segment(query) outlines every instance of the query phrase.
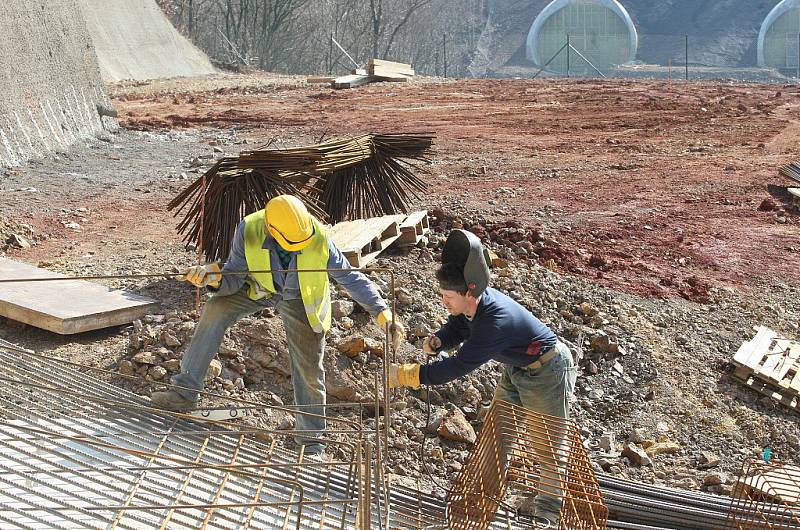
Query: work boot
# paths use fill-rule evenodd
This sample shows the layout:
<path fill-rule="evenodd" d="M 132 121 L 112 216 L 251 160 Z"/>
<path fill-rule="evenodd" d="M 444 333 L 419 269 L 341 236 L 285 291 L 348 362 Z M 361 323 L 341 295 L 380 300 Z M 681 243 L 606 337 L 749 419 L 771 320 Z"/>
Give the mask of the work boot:
<path fill-rule="evenodd" d="M 553 520 L 548 516 L 536 515 L 533 517 L 535 525 L 534 528 L 538 530 L 541 529 L 550 529 L 554 530 L 558 528 L 558 522 Z"/>
<path fill-rule="evenodd" d="M 197 406 L 197 401 L 186 398 L 172 390 L 166 390 L 168 391 L 155 392 L 151 394 L 151 404 L 155 407 L 170 411 L 183 412 L 194 410 Z"/>

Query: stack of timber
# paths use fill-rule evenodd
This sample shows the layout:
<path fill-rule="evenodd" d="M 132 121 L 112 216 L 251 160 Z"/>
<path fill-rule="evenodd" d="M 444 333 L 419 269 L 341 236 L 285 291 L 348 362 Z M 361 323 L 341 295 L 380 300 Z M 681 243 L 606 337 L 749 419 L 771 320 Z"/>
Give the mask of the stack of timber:
<path fill-rule="evenodd" d="M 351 88 L 375 82 L 408 82 L 415 74 L 415 72 L 410 64 L 396 62 L 376 59 L 370 59 L 366 67 L 355 69 L 348 75 L 336 78 L 331 81 L 331 86 L 336 89 Z M 325 78 L 320 77 L 318 78 L 309 78 L 308 82 L 310 83 L 314 80 L 321 80 Z"/>
<path fill-rule="evenodd" d="M 754 338 L 742 344 L 732 360 L 735 367 L 734 378 L 796 412 L 800 412 L 800 343 L 782 337 L 768 328 L 760 325 Z"/>
<path fill-rule="evenodd" d="M 366 267 L 370 263 L 381 253 L 392 245 L 399 246 L 408 246 L 416 244 L 429 230 L 427 211 L 422 210 L 409 214 L 391 215 L 379 217 L 342 222 L 338 223 L 329 229 L 330 236 L 336 245 L 343 253 L 353 267 L 360 268 Z"/>

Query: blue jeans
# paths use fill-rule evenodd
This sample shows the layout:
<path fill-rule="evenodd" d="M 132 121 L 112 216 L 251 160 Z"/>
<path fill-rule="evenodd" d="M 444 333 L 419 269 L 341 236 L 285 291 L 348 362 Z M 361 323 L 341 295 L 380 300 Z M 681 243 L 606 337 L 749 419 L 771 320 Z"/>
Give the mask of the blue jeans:
<path fill-rule="evenodd" d="M 532 370 L 505 365 L 493 399 L 506 401 L 542 414 L 569 419 L 569 402 L 573 393 L 577 376 L 577 372 L 570 349 L 559 340 L 556 345 L 557 353 L 551 360 L 536 370 Z M 535 515 L 545 517 L 558 522 L 562 505 L 563 489 L 554 485 L 563 483 L 564 467 L 566 452 L 562 450 L 567 440 L 553 440 L 557 448 L 537 451 L 541 478 L 540 489 L 534 501 Z M 541 432 L 547 430 L 543 422 L 535 427 Z M 508 457 L 506 449 L 503 454 Z"/>
<path fill-rule="evenodd" d="M 295 405 L 300 406 L 296 418 L 297 444 L 306 445 L 306 453 L 318 452 L 324 449 L 323 445 L 307 438 L 319 438 L 325 429 L 325 418 L 299 413 L 306 412 L 320 416 L 324 416 L 326 399 L 323 360 L 325 340 L 325 333 L 315 333 L 308 322 L 302 299 L 273 301 L 266 299 L 254 301 L 247 296 L 247 285 L 235 294 L 224 296 L 213 296 L 205 305 L 190 344 L 181 361 L 181 372 L 172 378 L 172 384 L 201 391 L 209 365 L 218 351 L 226 329 L 243 317 L 273 306 L 281 316 L 287 338 Z M 189 390 L 175 389 L 187 399 L 197 400 L 197 393 Z"/>

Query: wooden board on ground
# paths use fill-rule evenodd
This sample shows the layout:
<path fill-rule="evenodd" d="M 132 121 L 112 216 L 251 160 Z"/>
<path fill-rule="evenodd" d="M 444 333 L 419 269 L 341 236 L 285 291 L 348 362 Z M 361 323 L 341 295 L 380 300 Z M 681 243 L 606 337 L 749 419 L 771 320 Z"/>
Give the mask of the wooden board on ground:
<path fill-rule="evenodd" d="M 408 76 L 414 76 L 415 72 L 410 64 L 396 62 L 376 59 L 370 59 L 367 66 L 367 72 L 372 75 L 390 77 L 395 74 L 398 74 Z"/>
<path fill-rule="evenodd" d="M 410 81 L 410 77 L 399 74 L 393 74 L 389 76 L 375 76 L 373 81 L 380 82 L 400 82 L 402 83 Z"/>
<path fill-rule="evenodd" d="M 327 84 L 332 82 L 337 78 L 330 76 L 315 76 L 307 78 L 306 82 L 309 84 Z"/>
<path fill-rule="evenodd" d="M 399 224 L 401 236 L 394 244 L 398 246 L 412 246 L 417 244 L 430 230 L 428 214 L 427 210 L 421 210 L 407 214 L 399 214 L 393 217 Z"/>
<path fill-rule="evenodd" d="M 341 250 L 352 266 L 359 268 L 367 266 L 374 258 L 401 237 L 399 225 L 394 215 L 374 218 L 353 220 L 338 223 L 329 230 L 330 235 L 337 247 Z"/>
<path fill-rule="evenodd" d="M 154 300 L 132 293 L 112 289 L 98 284 L 80 280 L 68 280 L 53 282 L 24 282 L 0 283 L 0 316 L 61 334 L 74 334 L 129 323 L 157 310 L 160 305 Z M 0 279 L 65 277 L 66 276 L 0 257 Z"/>
<path fill-rule="evenodd" d="M 354 87 L 363 85 L 372 82 L 372 77 L 368 75 L 346 75 L 334 79 L 332 83 L 333 88 L 338 89 L 352 88 Z"/>

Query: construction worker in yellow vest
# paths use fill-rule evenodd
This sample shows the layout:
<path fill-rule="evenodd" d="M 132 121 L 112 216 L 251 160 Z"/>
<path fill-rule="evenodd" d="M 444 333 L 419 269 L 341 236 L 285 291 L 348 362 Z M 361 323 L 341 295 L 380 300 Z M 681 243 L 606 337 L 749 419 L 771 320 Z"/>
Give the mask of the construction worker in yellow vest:
<path fill-rule="evenodd" d="M 243 317 L 270 307 L 275 308 L 282 318 L 287 338 L 295 403 L 298 407 L 295 438 L 299 445 L 305 445 L 306 454 L 323 452 L 324 446 L 319 439 L 325 429 L 324 406 L 326 401 L 323 362 L 325 335 L 331 325 L 330 275 L 346 289 L 350 296 L 370 313 L 382 329 L 389 329 L 394 346 L 398 347 L 405 334 L 403 325 L 396 318 L 391 326 L 392 314 L 375 285 L 362 273 L 353 269 L 343 254 L 328 236 L 322 224 L 311 215 L 299 199 L 290 195 L 282 195 L 269 200 L 265 209 L 246 216 L 237 227 L 229 256 L 223 267 L 213 263 L 187 268 L 183 278 L 197 287 L 206 287 L 214 293 L 204 308 L 190 344 L 182 360 L 180 373 L 171 378 L 176 389 L 153 393 L 150 398 L 154 406 L 175 411 L 185 411 L 194 409 L 210 363 L 217 352 L 227 328 Z M 275 272 L 255 272 L 245 275 L 227 275 L 223 273 L 266 270 Z M 276 272 L 296 269 L 317 272 Z"/>

